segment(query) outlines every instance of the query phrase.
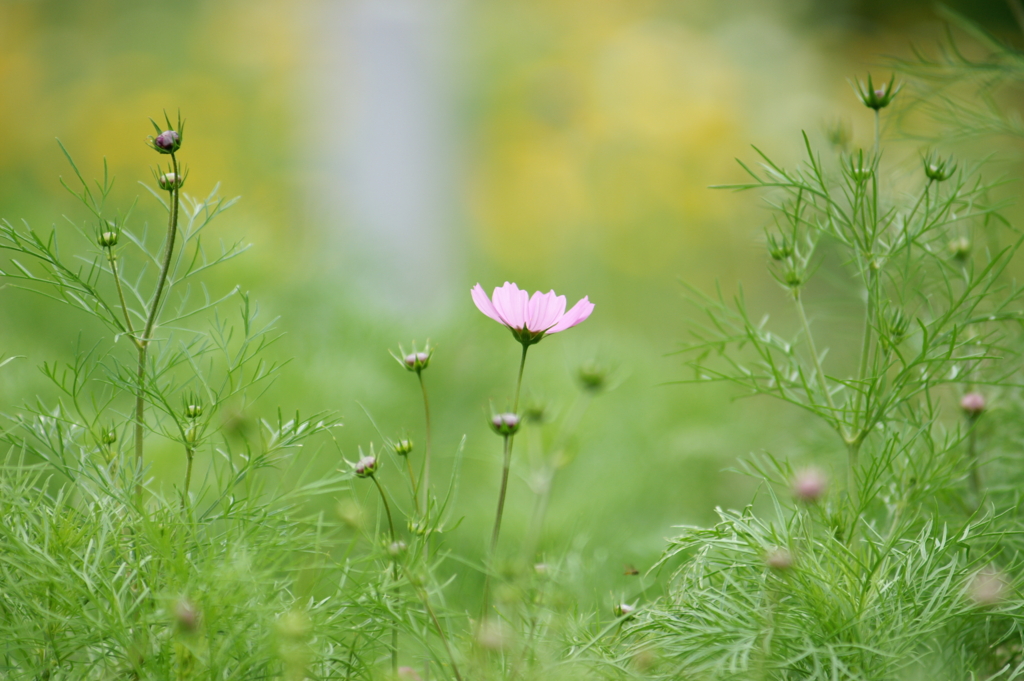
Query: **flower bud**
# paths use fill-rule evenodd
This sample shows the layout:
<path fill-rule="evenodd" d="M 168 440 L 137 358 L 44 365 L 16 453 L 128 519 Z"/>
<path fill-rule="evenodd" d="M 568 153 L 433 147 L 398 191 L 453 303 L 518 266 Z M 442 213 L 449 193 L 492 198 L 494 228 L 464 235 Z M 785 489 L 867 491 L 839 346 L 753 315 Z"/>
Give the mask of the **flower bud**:
<path fill-rule="evenodd" d="M 181 147 L 181 136 L 176 130 L 167 130 L 152 138 L 151 146 L 160 153 L 170 154 L 175 152 Z"/>
<path fill-rule="evenodd" d="M 203 406 L 200 404 L 190 404 L 185 406 L 185 416 L 190 419 L 196 419 L 203 415 Z"/>
<path fill-rule="evenodd" d="M 373 476 L 378 467 L 378 461 L 376 457 L 372 455 L 361 457 L 361 459 L 354 465 L 354 470 L 357 477 L 364 478 Z"/>
<path fill-rule="evenodd" d="M 773 261 L 781 261 L 786 259 L 793 255 L 794 250 L 793 244 L 783 235 L 777 236 L 768 232 L 766 235 L 769 255 Z"/>
<path fill-rule="evenodd" d="M 777 571 L 782 572 L 789 570 L 793 565 L 793 558 L 791 553 L 785 548 L 776 547 L 770 550 L 765 557 L 765 564 L 770 568 Z"/>
<path fill-rule="evenodd" d="M 623 617 L 630 618 L 636 609 L 634 605 L 623 603 L 619 603 L 614 606 L 613 610 L 615 617 Z"/>
<path fill-rule="evenodd" d="M 510 436 L 515 434 L 519 428 L 520 424 L 520 419 L 516 414 L 510 413 L 503 413 L 492 416 L 491 421 L 491 427 L 497 434 L 505 436 Z"/>
<path fill-rule="evenodd" d="M 185 598 L 181 598 L 175 604 L 173 609 L 174 613 L 174 617 L 179 630 L 185 633 L 194 633 L 199 627 L 201 620 L 201 614 L 194 604 Z"/>
<path fill-rule="evenodd" d="M 413 442 L 409 439 L 402 439 L 395 442 L 393 446 L 395 453 L 400 456 L 406 456 L 410 454 L 413 449 Z"/>
<path fill-rule="evenodd" d="M 952 257 L 960 261 L 964 261 L 968 258 L 972 246 L 970 240 L 965 236 L 961 236 L 950 241 L 948 248 Z"/>
<path fill-rule="evenodd" d="M 858 81 L 855 87 L 858 97 L 863 104 L 867 107 L 877 111 L 889 105 L 902 87 L 902 84 L 895 86 L 895 75 L 888 83 L 884 83 L 877 87 L 872 83 L 872 78 L 869 73 L 866 84 Z"/>
<path fill-rule="evenodd" d="M 103 248 L 109 249 L 117 244 L 119 236 L 116 231 L 107 231 L 100 234 L 98 238 L 98 244 Z"/>
<path fill-rule="evenodd" d="M 422 678 L 414 668 L 408 666 L 398 667 L 397 673 L 399 681 L 422 681 Z"/>
<path fill-rule="evenodd" d="M 930 155 L 922 159 L 925 175 L 931 181 L 942 182 L 948 179 L 955 173 L 957 166 L 951 158 L 945 159 L 931 153 Z"/>
<path fill-rule="evenodd" d="M 977 417 L 986 409 L 986 402 L 984 396 L 978 392 L 971 392 L 964 395 L 960 402 L 961 409 L 970 417 Z"/>
<path fill-rule="evenodd" d="M 407 547 L 406 543 L 402 541 L 395 541 L 388 545 L 387 549 L 389 556 L 396 557 L 402 554 L 406 551 Z"/>
<path fill-rule="evenodd" d="M 972 601 L 981 606 L 989 606 L 996 605 L 1005 600 L 1009 594 L 1010 585 L 1006 575 L 1000 570 L 993 566 L 988 566 L 974 574 L 968 584 L 967 594 Z"/>
<path fill-rule="evenodd" d="M 794 476 L 792 483 L 792 493 L 797 499 L 806 503 L 815 503 L 826 493 L 828 486 L 828 479 L 824 472 L 816 467 L 810 467 L 797 472 Z"/>
<path fill-rule="evenodd" d="M 407 367 L 408 368 L 413 371 L 419 371 L 426 368 L 429 364 L 430 356 L 427 352 L 418 352 L 414 353 L 410 353 L 404 357 L 404 361 Z"/>
<path fill-rule="evenodd" d="M 104 430 L 100 435 L 100 443 L 105 446 L 109 446 L 117 442 L 117 434 L 115 430 L 111 429 L 109 430 Z"/>
<path fill-rule="evenodd" d="M 580 366 L 577 375 L 579 382 L 583 389 L 594 393 L 598 393 L 606 387 L 608 374 L 607 370 L 595 363 Z"/>
<path fill-rule="evenodd" d="M 183 184 L 185 178 L 172 172 L 169 172 L 158 176 L 158 185 L 163 190 L 169 191 L 180 188 Z"/>

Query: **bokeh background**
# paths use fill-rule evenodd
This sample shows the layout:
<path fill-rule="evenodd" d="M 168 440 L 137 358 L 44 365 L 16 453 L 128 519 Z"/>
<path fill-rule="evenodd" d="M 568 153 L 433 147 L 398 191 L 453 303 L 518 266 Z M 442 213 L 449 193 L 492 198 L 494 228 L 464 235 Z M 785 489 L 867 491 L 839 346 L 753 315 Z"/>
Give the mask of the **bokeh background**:
<path fill-rule="evenodd" d="M 854 97 L 848 79 L 890 73 L 886 55 L 909 56 L 911 43 L 930 49 L 946 31 L 930 3 L 913 0 L 510 0 L 184 1 L 177 2 L 0 0 L 0 218 L 68 232 L 66 219 L 86 218 L 56 179 L 71 173 L 53 138 L 60 138 L 88 175 L 100 175 L 105 156 L 118 183 L 112 200 L 123 207 L 142 194 L 135 221 L 160 223 L 160 214 L 137 182 L 150 181 L 154 155 L 143 143 L 153 119 L 180 110 L 188 121 L 182 157 L 190 168 L 187 192 L 203 196 L 215 188 L 242 201 L 214 225 L 225 240 L 251 240 L 250 252 L 210 276 L 210 290 L 248 289 L 285 335 L 270 353 L 294 360 L 248 420 L 283 409 L 334 410 L 346 420 L 334 443 L 304 453 L 326 472 L 379 438 L 363 407 L 389 436 L 405 433 L 422 443 L 422 414 L 415 377 L 395 365 L 387 350 L 429 338 L 438 348 L 426 378 L 434 401 L 439 479 L 444 477 L 462 436 L 466 438 L 456 515 L 465 519 L 445 540 L 459 553 L 479 557 L 491 524 L 500 468 L 500 441 L 486 429 L 486 414 L 510 401 L 519 349 L 506 331 L 474 310 L 468 291 L 478 281 L 488 290 L 507 280 L 595 302 L 592 319 L 531 349 L 524 395 L 552 418 L 546 432 L 518 443 L 503 541 L 511 553 L 525 532 L 533 505 L 531 462 L 545 436 L 550 442 L 578 396 L 577 369 L 593 363 L 608 369 L 613 389 L 595 400 L 569 443 L 573 459 L 558 476 L 542 545 L 553 557 L 570 551 L 592 578 L 580 597 L 601 600 L 638 590 L 622 573 L 625 563 L 644 569 L 656 559 L 673 525 L 713 522 L 715 506 L 746 505 L 757 489 L 750 479 L 726 470 L 752 451 L 801 458 L 827 457 L 834 444 L 794 412 L 771 402 L 743 400 L 727 388 L 675 384 L 688 375 L 676 351 L 694 314 L 682 283 L 730 292 L 743 280 L 750 309 L 777 313 L 786 327 L 785 297 L 765 272 L 761 229 L 769 218 L 757 196 L 708 188 L 743 179 L 734 158 L 752 159 L 751 142 L 785 164 L 799 158 L 801 130 L 827 151 L 824 129 L 840 123 L 852 130 L 852 146 L 870 144 L 872 118 Z M 8 287 L 0 290 L 0 352 L 24 357 L 0 372 L 0 406 L 10 412 L 34 393 L 54 394 L 36 367 L 44 360 L 68 357 L 79 333 L 101 337 L 102 331 L 58 306 Z M 857 316 L 856 292 L 837 287 L 818 297 L 813 315 L 839 338 Z M 1005 2 L 962 1 L 950 4 L 1001 36 L 1017 30 Z M 156 479 L 180 480 L 181 454 L 168 446 L 153 459 Z M 917 167 L 922 141 L 894 142 L 893 161 Z M 368 485 L 337 502 L 374 507 Z M 890 124 L 886 138 L 902 140 L 904 132 Z"/>

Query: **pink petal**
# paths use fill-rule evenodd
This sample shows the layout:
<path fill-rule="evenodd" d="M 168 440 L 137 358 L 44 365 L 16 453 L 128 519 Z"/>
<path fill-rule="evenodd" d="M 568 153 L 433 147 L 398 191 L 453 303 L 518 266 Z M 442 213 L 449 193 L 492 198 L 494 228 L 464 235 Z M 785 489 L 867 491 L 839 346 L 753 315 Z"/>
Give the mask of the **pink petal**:
<path fill-rule="evenodd" d="M 475 287 L 471 290 L 472 299 L 480 311 L 490 318 L 500 323 L 505 324 L 505 322 L 498 313 L 491 301 L 486 294 L 478 282 Z"/>
<path fill-rule="evenodd" d="M 573 306 L 552 328 L 547 331 L 548 334 L 556 333 L 572 327 L 587 319 L 594 309 L 594 304 L 590 303 L 589 298 L 585 297 Z"/>
<path fill-rule="evenodd" d="M 495 289 L 492 299 L 496 312 L 504 319 L 504 323 L 513 329 L 523 329 L 526 323 L 529 297 L 526 291 L 522 291 L 513 283 L 506 282 L 503 287 Z"/>
<path fill-rule="evenodd" d="M 532 332 L 545 331 L 556 323 L 564 313 L 565 307 L 565 297 L 556 295 L 553 290 L 545 294 L 538 291 L 531 297 L 529 307 L 529 314 L 527 328 Z"/>

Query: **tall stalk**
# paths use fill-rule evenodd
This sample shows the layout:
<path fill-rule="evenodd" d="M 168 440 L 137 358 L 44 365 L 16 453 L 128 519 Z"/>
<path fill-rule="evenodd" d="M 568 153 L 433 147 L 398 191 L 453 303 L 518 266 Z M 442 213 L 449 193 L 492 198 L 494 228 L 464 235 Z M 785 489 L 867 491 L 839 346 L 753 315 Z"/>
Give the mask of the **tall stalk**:
<path fill-rule="evenodd" d="M 137 475 L 141 475 L 144 451 L 144 431 L 145 387 L 147 352 L 159 312 L 161 299 L 170 270 L 178 220 L 179 208 L 180 180 L 179 168 L 175 153 L 171 152 L 171 167 L 175 179 L 170 188 L 171 199 L 167 233 L 165 238 L 164 255 L 156 289 L 141 336 L 135 338 L 138 351 L 137 378 L 135 414 L 135 462 Z M 136 489 L 136 499 L 141 502 L 142 490 L 141 478 L 137 478 Z"/>

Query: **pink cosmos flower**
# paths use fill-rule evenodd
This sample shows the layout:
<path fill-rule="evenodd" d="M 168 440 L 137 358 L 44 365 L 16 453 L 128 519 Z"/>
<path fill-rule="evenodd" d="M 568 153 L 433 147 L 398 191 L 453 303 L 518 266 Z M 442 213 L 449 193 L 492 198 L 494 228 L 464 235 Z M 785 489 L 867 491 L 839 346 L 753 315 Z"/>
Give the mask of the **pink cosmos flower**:
<path fill-rule="evenodd" d="M 566 330 L 589 318 L 594 306 L 586 296 L 566 312 L 566 296 L 559 296 L 552 290 L 547 293 L 536 292 L 531 296 L 525 291 L 519 289 L 515 283 L 506 282 L 503 287 L 495 288 L 490 300 L 479 283 L 471 291 L 473 300 L 479 310 L 489 317 L 509 328 L 515 338 L 525 345 L 539 342 L 544 336 Z"/>

